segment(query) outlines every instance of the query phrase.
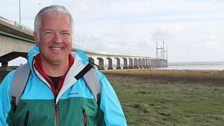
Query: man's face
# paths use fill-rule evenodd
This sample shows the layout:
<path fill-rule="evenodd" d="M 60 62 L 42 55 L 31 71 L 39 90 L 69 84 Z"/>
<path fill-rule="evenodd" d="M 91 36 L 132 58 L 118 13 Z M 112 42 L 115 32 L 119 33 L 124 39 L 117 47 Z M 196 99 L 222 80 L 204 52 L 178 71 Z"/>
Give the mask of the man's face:
<path fill-rule="evenodd" d="M 39 38 L 36 32 L 35 34 L 34 32 L 34 36 L 36 44 L 38 45 L 40 49 L 41 59 L 44 63 L 45 62 L 52 64 L 58 64 L 68 61 L 68 56 L 71 51 L 72 45 L 72 27 L 71 22 L 68 16 L 58 13 L 50 13 L 43 15 L 41 22 L 39 36 Z"/>

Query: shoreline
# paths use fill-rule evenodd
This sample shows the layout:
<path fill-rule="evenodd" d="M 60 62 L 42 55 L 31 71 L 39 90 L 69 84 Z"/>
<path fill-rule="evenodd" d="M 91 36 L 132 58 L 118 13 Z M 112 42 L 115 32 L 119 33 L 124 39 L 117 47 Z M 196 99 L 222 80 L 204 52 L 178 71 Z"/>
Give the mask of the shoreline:
<path fill-rule="evenodd" d="M 159 70 L 155 69 L 157 70 L 102 70 L 101 72 L 105 74 L 107 76 L 122 76 L 134 78 L 138 78 L 148 80 L 154 79 L 161 80 L 169 82 L 176 82 L 195 83 L 203 83 L 208 84 L 206 83 L 213 84 L 223 86 L 224 86 L 223 81 L 224 83 L 224 71 L 214 70 Z"/>

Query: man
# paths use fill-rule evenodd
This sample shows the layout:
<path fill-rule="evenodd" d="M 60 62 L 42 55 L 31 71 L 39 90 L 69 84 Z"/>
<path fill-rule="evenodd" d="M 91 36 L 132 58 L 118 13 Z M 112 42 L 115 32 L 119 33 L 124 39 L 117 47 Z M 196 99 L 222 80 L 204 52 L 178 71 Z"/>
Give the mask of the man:
<path fill-rule="evenodd" d="M 10 102 L 10 92 L 13 78 L 15 74 L 15 71 L 10 72 L 3 81 L 0 87 L 0 126 L 25 126 L 23 125 L 32 126 L 75 126 L 90 125 L 97 126 L 101 125 L 112 126 L 126 126 L 126 120 L 118 99 L 111 85 L 103 74 L 96 70 L 96 73 L 101 85 L 101 98 L 99 106 L 96 102 L 91 92 L 83 79 L 83 78 L 77 80 L 73 77 L 78 74 L 82 66 L 88 62 L 87 58 L 85 58 L 85 54 L 78 52 L 73 55 L 71 54 L 72 44 L 72 23 L 73 21 L 71 16 L 67 9 L 62 6 L 54 5 L 43 8 L 36 16 L 34 24 L 34 36 L 36 45 L 34 47 L 28 54 L 28 63 L 31 71 L 27 83 L 17 107 L 14 110 Z"/>

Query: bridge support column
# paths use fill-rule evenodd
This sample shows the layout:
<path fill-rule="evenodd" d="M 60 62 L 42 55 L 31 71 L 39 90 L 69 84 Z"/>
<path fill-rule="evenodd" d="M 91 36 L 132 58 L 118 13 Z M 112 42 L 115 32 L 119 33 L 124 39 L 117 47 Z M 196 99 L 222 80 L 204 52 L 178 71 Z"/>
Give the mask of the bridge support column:
<path fill-rule="evenodd" d="M 138 69 L 138 59 L 136 57 L 134 60 L 134 69 Z"/>
<path fill-rule="evenodd" d="M 143 68 L 143 66 L 142 63 L 143 65 L 142 59 L 138 59 L 138 68 L 141 69 Z"/>
<path fill-rule="evenodd" d="M 158 60 L 156 59 L 154 59 L 154 68 L 157 68 L 158 66 Z"/>
<path fill-rule="evenodd" d="M 2 62 L 4 63 L 0 63 L 2 64 L 1 69 L 1 71 L 8 71 L 8 62 Z"/>
<path fill-rule="evenodd" d="M 146 62 L 145 64 L 146 60 L 144 59 L 145 58 L 141 59 L 141 63 L 142 69 L 146 69 L 146 64 L 145 66 Z"/>
<path fill-rule="evenodd" d="M 166 59 L 163 59 L 163 67 L 168 67 L 168 64 Z"/>
<path fill-rule="evenodd" d="M 145 60 L 145 69 L 148 69 L 148 58 L 143 59 Z"/>
<path fill-rule="evenodd" d="M 120 60 L 119 58 L 115 58 L 117 61 L 117 65 L 116 69 L 121 69 Z"/>
<path fill-rule="evenodd" d="M 161 67 L 165 67 L 165 60 L 163 58 L 161 61 Z"/>
<path fill-rule="evenodd" d="M 159 64 L 158 59 L 155 59 L 154 64 L 154 68 L 158 68 Z"/>
<path fill-rule="evenodd" d="M 104 66 L 104 62 L 103 58 L 99 57 L 97 58 L 99 61 L 99 70 L 104 70 L 105 69 Z"/>
<path fill-rule="evenodd" d="M 160 68 L 162 68 L 164 65 L 164 60 L 162 58 L 160 61 L 161 66 L 160 64 Z"/>
<path fill-rule="evenodd" d="M 133 69 L 133 59 L 131 58 L 129 58 L 129 64 L 128 68 L 131 69 Z"/>
<path fill-rule="evenodd" d="M 159 59 L 157 59 L 156 62 L 156 68 L 159 68 L 161 65 L 161 63 Z"/>
<path fill-rule="evenodd" d="M 150 69 L 151 67 L 151 60 L 149 59 L 147 59 L 147 68 Z"/>
<path fill-rule="evenodd" d="M 152 59 L 151 62 L 152 67 L 153 69 L 156 68 L 156 59 Z"/>
<path fill-rule="evenodd" d="M 164 67 L 168 67 L 168 61 L 166 59 L 166 66 Z"/>
<path fill-rule="evenodd" d="M 159 67 L 157 68 L 162 68 L 163 66 L 163 60 L 161 60 L 163 59 L 159 60 Z"/>
<path fill-rule="evenodd" d="M 147 58 L 145 59 L 146 63 L 145 61 L 146 65 L 145 63 L 146 66 L 146 69 L 149 69 L 149 59 Z"/>
<path fill-rule="evenodd" d="M 150 59 L 150 69 L 153 69 L 153 59 Z"/>
<path fill-rule="evenodd" d="M 108 60 L 108 69 L 113 69 L 112 60 L 111 58 L 107 58 Z"/>
<path fill-rule="evenodd" d="M 142 59 L 142 67 L 143 69 L 147 69 L 146 63 L 146 59 L 144 59 L 146 58 Z"/>
<path fill-rule="evenodd" d="M 127 60 L 127 58 L 123 58 L 124 64 L 123 69 L 128 69 Z"/>

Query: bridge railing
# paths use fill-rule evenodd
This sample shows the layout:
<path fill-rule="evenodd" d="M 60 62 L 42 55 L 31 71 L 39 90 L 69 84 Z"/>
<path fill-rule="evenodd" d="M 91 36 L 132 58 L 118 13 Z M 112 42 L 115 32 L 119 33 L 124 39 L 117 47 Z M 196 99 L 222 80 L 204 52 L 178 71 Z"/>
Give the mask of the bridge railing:
<path fill-rule="evenodd" d="M 0 20 L 1 20 L 10 24 L 17 27 L 18 28 L 27 32 L 28 32 L 32 33 L 33 31 L 33 30 L 26 26 L 21 24 L 18 22 L 7 19 L 1 16 L 0 15 Z"/>

